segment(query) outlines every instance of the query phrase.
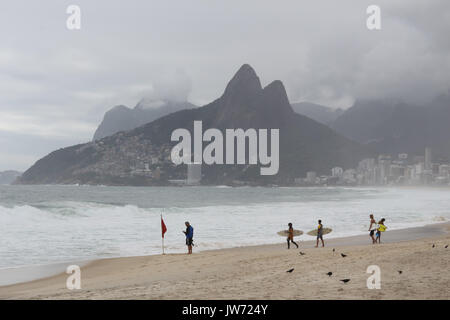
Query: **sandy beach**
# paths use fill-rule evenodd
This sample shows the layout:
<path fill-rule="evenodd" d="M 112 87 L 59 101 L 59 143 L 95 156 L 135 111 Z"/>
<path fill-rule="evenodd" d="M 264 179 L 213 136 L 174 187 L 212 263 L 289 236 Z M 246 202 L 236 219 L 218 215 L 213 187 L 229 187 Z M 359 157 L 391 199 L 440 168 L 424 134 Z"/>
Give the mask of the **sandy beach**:
<path fill-rule="evenodd" d="M 326 248 L 314 248 L 314 241 L 300 241 L 300 249 L 287 250 L 282 238 L 280 244 L 206 251 L 191 255 L 173 254 L 96 260 L 81 268 L 81 290 L 70 290 L 66 288 L 67 274 L 61 274 L 47 278 L 24 283 L 0 287 L 0 299 L 228 299 L 450 299 L 450 276 L 448 269 L 450 262 L 450 248 L 444 248 L 450 241 L 450 223 L 384 232 L 382 245 L 370 245 L 368 235 L 326 240 Z M 381 289 L 368 289 L 366 283 L 369 275 L 366 271 L 369 265 L 378 265 L 381 270 Z M 351 279 L 347 284 L 340 279 Z M 285 272 L 294 267 L 292 274 Z M 348 256 L 342 258 L 341 252 Z"/>

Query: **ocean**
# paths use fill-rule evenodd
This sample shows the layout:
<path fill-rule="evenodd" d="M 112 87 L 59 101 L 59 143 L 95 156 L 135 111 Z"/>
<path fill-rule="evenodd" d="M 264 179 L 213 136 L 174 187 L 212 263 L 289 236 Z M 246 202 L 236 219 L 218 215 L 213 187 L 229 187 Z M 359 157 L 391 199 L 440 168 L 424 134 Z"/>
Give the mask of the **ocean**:
<path fill-rule="evenodd" d="M 370 188 L 353 188 L 339 187 L 319 188 L 209 187 L 117 187 L 95 186 L 0 186 L 0 268 L 37 265 L 112 257 L 161 254 L 161 232 L 160 215 L 163 215 L 168 230 L 165 236 L 165 253 L 178 253 L 186 251 L 183 231 L 185 221 L 190 221 L 194 228 L 194 251 L 262 244 L 284 243 L 285 239 L 277 235 L 278 231 L 285 229 L 290 221 L 295 228 L 307 232 L 316 227 L 318 219 L 322 219 L 324 227 L 332 228 L 333 232 L 327 238 L 367 234 L 369 214 L 373 213 L 377 219 L 385 218 L 389 230 L 450 221 L 450 192 L 446 189 Z M 304 234 L 298 240 L 311 240 L 315 238 Z"/>

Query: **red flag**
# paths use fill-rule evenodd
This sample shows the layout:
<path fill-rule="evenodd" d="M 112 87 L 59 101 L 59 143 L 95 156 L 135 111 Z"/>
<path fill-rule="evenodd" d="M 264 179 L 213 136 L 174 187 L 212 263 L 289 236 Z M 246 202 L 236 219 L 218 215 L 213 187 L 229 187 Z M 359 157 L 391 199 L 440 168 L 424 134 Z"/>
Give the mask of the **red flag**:
<path fill-rule="evenodd" d="M 164 234 L 166 233 L 167 229 L 167 228 L 161 215 L 161 224 L 162 238 L 164 238 Z"/>

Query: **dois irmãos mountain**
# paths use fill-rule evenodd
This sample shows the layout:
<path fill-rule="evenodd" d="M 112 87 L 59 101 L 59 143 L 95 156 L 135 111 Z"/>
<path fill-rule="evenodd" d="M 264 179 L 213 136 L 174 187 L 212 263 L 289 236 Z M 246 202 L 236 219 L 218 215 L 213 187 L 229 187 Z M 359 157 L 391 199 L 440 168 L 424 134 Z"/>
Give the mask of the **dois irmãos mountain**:
<path fill-rule="evenodd" d="M 262 88 L 260 80 L 251 66 L 243 65 L 230 81 L 221 97 L 202 107 L 175 112 L 132 130 L 115 134 L 93 142 L 69 147 L 55 151 L 38 161 L 24 173 L 18 182 L 25 184 L 75 184 L 136 185 L 156 185 L 167 184 L 169 180 L 186 179 L 186 165 L 175 165 L 171 160 L 171 150 L 176 143 L 170 140 L 172 132 L 179 128 L 185 128 L 192 133 L 194 121 L 202 121 L 203 131 L 213 127 L 223 131 L 227 129 L 279 129 L 279 172 L 271 176 L 260 176 L 260 164 L 226 165 L 202 165 L 202 184 L 231 184 L 236 181 L 255 185 L 276 184 L 284 185 L 292 183 L 296 177 L 303 177 L 307 171 L 315 171 L 320 174 L 328 174 L 333 166 L 348 168 L 354 167 L 368 152 L 364 147 L 336 133 L 326 126 L 293 111 L 282 82 L 277 80 Z"/>

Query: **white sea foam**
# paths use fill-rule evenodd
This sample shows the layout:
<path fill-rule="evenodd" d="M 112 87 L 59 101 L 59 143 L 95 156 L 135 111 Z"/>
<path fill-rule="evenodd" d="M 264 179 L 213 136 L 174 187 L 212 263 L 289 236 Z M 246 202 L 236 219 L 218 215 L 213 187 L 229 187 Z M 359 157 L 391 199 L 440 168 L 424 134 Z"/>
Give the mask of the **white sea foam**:
<path fill-rule="evenodd" d="M 444 190 L 332 188 L 215 188 L 196 187 L 190 188 L 175 188 L 65 187 L 15 187 L 0 189 L 0 234 L 1 238 L 0 257 L 0 267 L 52 263 L 62 261 L 86 260 L 104 257 L 156 254 L 161 252 L 160 214 L 163 213 L 168 230 L 165 238 L 166 252 L 184 252 L 184 221 L 189 220 L 195 228 L 195 250 L 200 250 L 271 243 L 285 241 L 275 233 L 286 228 L 287 222 L 292 222 L 296 228 L 306 232 L 316 227 L 317 219 L 322 219 L 325 226 L 333 228 L 333 232 L 327 237 L 336 237 L 368 233 L 368 213 L 373 213 L 377 219 L 384 217 L 389 230 L 401 228 L 418 226 L 450 220 L 450 192 Z M 304 235 L 300 239 L 311 240 L 310 236 Z"/>

